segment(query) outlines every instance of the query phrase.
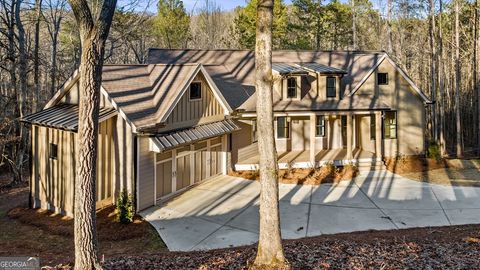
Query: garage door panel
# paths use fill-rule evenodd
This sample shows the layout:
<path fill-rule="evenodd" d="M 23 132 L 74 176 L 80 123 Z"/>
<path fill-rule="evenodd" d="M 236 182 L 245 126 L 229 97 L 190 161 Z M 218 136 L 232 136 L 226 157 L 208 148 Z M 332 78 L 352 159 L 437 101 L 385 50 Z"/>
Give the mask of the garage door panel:
<path fill-rule="evenodd" d="M 170 194 L 172 191 L 172 161 L 166 161 L 168 162 L 158 163 L 156 166 L 156 193 L 156 197 L 159 198 L 166 195 Z"/>
<path fill-rule="evenodd" d="M 197 183 L 207 179 L 220 173 L 222 164 L 222 146 L 217 143 L 221 143 L 221 138 L 215 138 L 208 141 L 204 141 L 193 144 L 193 146 L 187 145 L 165 153 L 156 154 L 157 165 L 156 163 L 156 189 L 157 199 L 159 199 L 189 186 L 193 183 Z M 212 147 L 210 145 L 217 144 Z"/>

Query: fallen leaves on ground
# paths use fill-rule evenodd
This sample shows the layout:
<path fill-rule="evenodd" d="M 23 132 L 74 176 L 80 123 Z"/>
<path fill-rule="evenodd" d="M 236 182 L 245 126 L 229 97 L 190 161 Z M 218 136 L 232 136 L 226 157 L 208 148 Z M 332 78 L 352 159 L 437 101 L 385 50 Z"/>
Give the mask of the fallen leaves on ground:
<path fill-rule="evenodd" d="M 285 241 L 284 245 L 286 256 L 294 269 L 480 269 L 480 243 L 476 241 L 480 238 L 479 228 L 474 225 L 433 228 L 422 228 L 401 230 L 358 232 L 345 234 L 331 235 Z M 174 252 L 158 254 L 147 254 L 143 256 L 126 256 L 108 261 L 103 265 L 108 269 L 246 269 L 246 262 L 254 259 L 256 246 L 243 247 L 208 251 L 184 252 Z"/>

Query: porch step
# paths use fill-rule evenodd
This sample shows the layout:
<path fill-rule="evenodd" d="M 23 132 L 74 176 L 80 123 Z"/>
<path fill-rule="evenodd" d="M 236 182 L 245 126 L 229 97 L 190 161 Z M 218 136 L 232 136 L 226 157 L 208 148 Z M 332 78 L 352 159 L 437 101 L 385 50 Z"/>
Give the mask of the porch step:
<path fill-rule="evenodd" d="M 386 167 L 383 161 L 359 161 L 357 165 L 358 170 L 362 172 L 369 171 L 382 170 L 386 170 Z"/>

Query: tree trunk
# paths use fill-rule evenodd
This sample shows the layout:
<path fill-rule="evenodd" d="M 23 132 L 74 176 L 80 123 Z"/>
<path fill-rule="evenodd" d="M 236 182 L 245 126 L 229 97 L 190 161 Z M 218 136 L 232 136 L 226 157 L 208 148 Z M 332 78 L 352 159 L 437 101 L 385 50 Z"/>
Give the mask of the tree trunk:
<path fill-rule="evenodd" d="M 27 56 L 25 38 L 25 32 L 22 21 L 20 16 L 22 0 L 17 0 L 15 6 L 15 18 L 17 30 L 19 57 L 18 56 L 19 62 L 18 66 L 19 70 L 19 83 L 17 91 L 17 102 L 19 114 L 21 118 L 25 116 L 26 112 L 27 77 L 27 72 L 28 68 L 27 63 Z M 22 175 L 24 160 L 25 148 L 28 147 L 28 131 L 23 125 L 19 124 L 19 132 L 20 142 L 18 145 L 16 156 L 16 167 L 14 171 L 14 182 L 18 183 L 22 181 Z"/>
<path fill-rule="evenodd" d="M 438 106 L 436 102 L 437 98 L 437 92 L 436 94 L 437 86 L 437 73 L 436 68 L 437 58 L 435 38 L 435 5 L 434 0 L 430 0 L 430 18 L 429 35 L 430 39 L 431 59 L 431 96 L 434 103 L 432 107 L 432 130 L 433 140 L 438 144 L 438 121 L 437 108 Z"/>
<path fill-rule="evenodd" d="M 456 126 L 456 153 L 458 158 L 463 158 L 462 139 L 461 121 L 460 106 L 460 94 L 461 84 L 460 61 L 460 54 L 459 23 L 459 0 L 455 0 L 455 21 L 454 19 L 455 27 L 455 75 L 456 79 L 455 90 L 455 104 Z"/>
<path fill-rule="evenodd" d="M 445 82 L 444 78 L 445 74 L 445 69 L 443 51 L 443 32 L 442 27 L 443 27 L 442 23 L 443 9 L 443 0 L 439 0 L 439 25 L 438 30 L 439 28 L 439 37 L 438 41 L 439 47 L 439 62 L 438 60 L 439 66 L 439 101 L 438 99 L 439 104 L 438 109 L 439 107 L 440 120 L 439 135 L 441 151 L 441 156 L 446 156 L 447 154 L 446 148 L 445 131 Z"/>
<path fill-rule="evenodd" d="M 260 216 L 260 223 L 258 249 L 254 263 L 251 265 L 251 269 L 289 269 L 290 267 L 284 256 L 280 228 L 278 184 L 277 176 L 278 172 L 277 154 L 275 146 L 273 122 L 272 73 L 272 40 L 273 0 L 259 0 L 257 6 L 257 20 L 256 37 L 255 60 L 255 83 L 257 95 L 257 112 L 258 142 L 260 161 L 260 183 L 261 187 L 259 212 Z"/>
<path fill-rule="evenodd" d="M 353 45 L 353 50 L 357 50 L 357 37 L 356 20 L 356 15 L 355 0 L 351 0 L 352 2 L 352 27 Z"/>
<path fill-rule="evenodd" d="M 79 28 L 82 47 L 80 70 L 80 99 L 78 137 L 79 150 L 76 168 L 77 175 L 75 183 L 74 218 L 75 264 L 75 269 L 101 269 L 98 259 L 97 249 L 95 195 L 96 193 L 96 171 L 98 124 L 99 100 L 102 77 L 103 60 L 105 51 L 105 41 L 109 32 L 117 0 L 104 0 L 98 18 L 94 21 L 87 0 L 69 0 Z"/>
<path fill-rule="evenodd" d="M 390 56 L 393 52 L 393 41 L 391 25 L 391 20 L 392 4 L 392 0 L 388 0 L 387 7 L 387 51 Z"/>
<path fill-rule="evenodd" d="M 474 32 L 475 30 L 474 37 L 474 89 L 476 90 L 477 102 L 477 116 L 476 118 L 478 127 L 477 132 L 477 155 L 480 156 L 480 89 L 479 72 L 478 68 L 479 62 L 478 47 L 480 42 L 479 31 L 479 16 L 480 0 L 476 0 L 475 5 L 475 20 L 474 25 L 475 23 Z"/>
<path fill-rule="evenodd" d="M 50 96 L 54 95 L 57 89 L 57 82 L 56 84 L 57 78 L 57 51 L 58 37 L 58 33 L 60 29 L 60 25 L 61 19 L 58 19 L 60 20 L 54 22 L 53 33 L 51 33 L 52 46 L 51 49 L 51 58 L 50 79 Z"/>
<path fill-rule="evenodd" d="M 80 68 L 80 86 L 81 92 L 79 118 L 78 138 L 79 151 L 77 161 L 77 180 L 75 184 L 75 210 L 74 214 L 75 246 L 75 265 L 76 269 L 97 269 L 101 268 L 98 262 L 97 251 L 96 220 L 95 206 L 97 145 L 98 131 L 99 91 L 101 84 L 101 73 L 103 53 L 98 51 L 100 49 L 93 40 L 87 39 L 82 41 L 82 52 Z"/>
<path fill-rule="evenodd" d="M 42 15 L 42 0 L 36 0 L 36 13 L 37 11 L 35 24 L 34 45 L 34 78 L 35 92 L 33 93 L 32 112 L 35 112 L 40 109 L 40 84 L 39 61 L 39 43 L 40 27 L 40 23 Z"/>

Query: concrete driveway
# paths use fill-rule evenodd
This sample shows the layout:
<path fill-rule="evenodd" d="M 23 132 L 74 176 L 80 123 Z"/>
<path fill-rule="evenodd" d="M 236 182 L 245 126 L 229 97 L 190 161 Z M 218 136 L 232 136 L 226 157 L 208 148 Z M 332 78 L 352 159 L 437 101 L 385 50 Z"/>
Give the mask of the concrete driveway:
<path fill-rule="evenodd" d="M 480 223 L 480 188 L 443 186 L 413 181 L 386 171 L 362 174 L 353 181 L 316 186 L 280 184 L 280 205 L 282 238 L 287 239 L 355 231 L 396 229 L 414 227 L 438 226 Z M 171 251 L 182 251 L 220 248 L 252 244 L 258 241 L 258 200 L 260 187 L 258 182 L 227 176 L 220 176 L 189 190 L 161 206 L 152 207 L 139 213 L 154 226 Z"/>

